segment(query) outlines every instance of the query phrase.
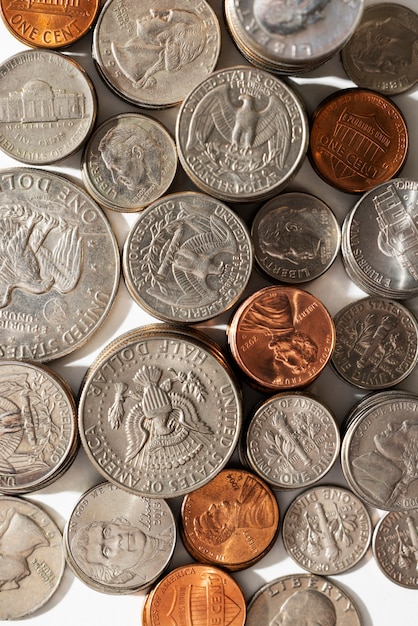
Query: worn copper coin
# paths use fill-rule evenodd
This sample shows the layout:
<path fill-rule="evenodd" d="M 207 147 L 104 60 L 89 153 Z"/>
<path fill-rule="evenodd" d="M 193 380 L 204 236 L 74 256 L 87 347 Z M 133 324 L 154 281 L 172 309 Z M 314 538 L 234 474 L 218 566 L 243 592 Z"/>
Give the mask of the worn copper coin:
<path fill-rule="evenodd" d="M 231 468 L 223 470 L 207 484 L 195 490 L 183 499 L 181 514 L 181 529 L 183 541 L 186 548 L 195 559 L 201 562 L 220 566 L 231 571 L 244 569 L 261 559 L 273 545 L 279 529 L 279 507 L 273 492 L 261 478 L 245 470 Z"/>
<path fill-rule="evenodd" d="M 229 347 L 236 362 L 250 383 L 262 390 L 281 391 L 306 386 L 316 379 L 328 363 L 335 345 L 335 328 L 331 317 L 325 306 L 317 297 L 299 288 L 288 286 L 270 286 L 257 291 L 242 302 L 233 315 L 227 330 Z"/>
<path fill-rule="evenodd" d="M 373 537 L 373 551 L 375 559 L 383 573 L 393 582 L 408 589 L 418 589 L 418 508 L 410 511 L 387 512 L 380 520 L 375 529 Z"/>
<path fill-rule="evenodd" d="M 0 6 L 1 14 L 4 22 L 12 34 L 23 43 L 32 47 L 55 49 L 66 47 L 81 39 L 91 29 L 98 14 L 101 4 L 100 0 L 63 0 L 59 1 L 31 0 L 24 2 L 17 0 L 0 0 Z"/>
<path fill-rule="evenodd" d="M 318 174 L 327 182 L 341 191 L 352 193 L 363 193 L 397 175 L 406 160 L 409 142 L 408 131 L 405 119 L 399 108 L 387 97 L 371 90 L 358 88 L 341 90 L 332 94 L 320 103 L 312 116 L 309 150 L 311 161 Z"/>

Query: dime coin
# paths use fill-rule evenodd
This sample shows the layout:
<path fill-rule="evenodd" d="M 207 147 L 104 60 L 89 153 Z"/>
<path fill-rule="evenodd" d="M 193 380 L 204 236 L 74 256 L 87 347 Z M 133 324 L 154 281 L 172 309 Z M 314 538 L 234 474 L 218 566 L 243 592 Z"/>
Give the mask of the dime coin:
<path fill-rule="evenodd" d="M 186 619 L 184 623 L 196 625 L 216 624 L 220 626 L 245 626 L 246 608 L 244 595 L 239 586 L 231 576 L 221 569 L 212 566 L 192 563 L 178 567 L 163 578 L 159 582 L 146 599 L 143 611 L 143 621 L 146 626 L 155 626 L 172 621 L 177 624 Z"/>
<path fill-rule="evenodd" d="M 279 530 L 279 508 L 274 494 L 261 478 L 247 471 L 233 468 L 223 470 L 207 484 L 195 490 L 183 499 L 181 511 L 181 531 L 184 545 L 191 555 L 198 561 L 220 566 L 231 571 L 239 570 L 249 567 L 262 558 L 274 544 Z"/>
<path fill-rule="evenodd" d="M 416 43 L 418 35 L 418 16 L 412 9 L 397 3 L 385 2 L 365 7 L 361 21 L 353 35 L 341 51 L 342 64 L 347 74 L 358 86 L 375 90 L 388 95 L 403 93 L 415 85 L 418 80 L 418 59 L 416 51 Z"/>
<path fill-rule="evenodd" d="M 304 569 L 316 574 L 337 575 L 354 567 L 364 556 L 369 548 L 372 536 L 372 522 L 366 506 L 357 496 L 348 489 L 337 486 L 321 485 L 307 490 L 294 499 L 285 513 L 282 530 L 283 541 L 288 554 Z"/>
<path fill-rule="evenodd" d="M 363 193 L 392 178 L 398 174 L 405 162 L 408 150 L 408 131 L 405 119 L 399 108 L 387 97 L 371 90 L 357 88 L 341 90 L 332 94 L 320 103 L 312 116 L 309 153 L 313 167 L 324 180 L 341 191 L 351 193 Z"/>
<path fill-rule="evenodd" d="M 382 517 L 375 529 L 373 537 L 373 551 L 376 561 L 384 574 L 393 582 L 408 589 L 418 589 L 418 576 L 417 572 L 418 556 L 418 509 L 406 511 L 388 512 Z"/>
<path fill-rule="evenodd" d="M 220 27 L 216 15 L 206 0 L 201 0 L 198 4 L 193 0 L 176 0 L 174 7 L 172 0 L 159 0 L 157 8 L 153 0 L 142 0 L 139 4 L 134 0 L 107 0 L 100 14 L 93 33 L 93 58 L 102 79 L 118 96 L 136 105 L 147 108 L 165 108 L 179 104 L 192 88 L 215 69 L 220 52 Z"/>
<path fill-rule="evenodd" d="M 0 67 L 0 131 L 1 135 L 0 148 L 8 155 L 17 160 L 30 165 L 43 165 L 57 162 L 73 154 L 84 144 L 91 132 L 95 123 L 97 106 L 94 86 L 84 69 L 76 62 L 67 56 L 51 50 L 34 49 L 29 51 L 23 51 L 4 61 Z"/>
<path fill-rule="evenodd" d="M 340 438 L 339 429 L 335 418 L 326 406 L 311 394 L 296 392 L 276 394 L 259 403 L 250 418 L 245 435 L 245 458 L 252 469 L 274 489 L 294 489 L 308 486 L 318 481 L 331 469 L 337 458 L 340 450 Z"/>
<path fill-rule="evenodd" d="M 15 37 L 28 46 L 51 49 L 67 47 L 80 39 L 92 28 L 100 8 L 100 0 L 67 0 L 63 2 L 46 2 L 41 0 L 28 2 L 1 0 L 0 5 L 1 15 L 6 26 Z"/>
<path fill-rule="evenodd" d="M 307 151 L 308 137 L 307 117 L 301 100 L 285 82 L 267 72 L 249 67 L 240 66 L 220 70 L 205 79 L 188 94 L 179 111 L 176 128 L 176 139 L 180 162 L 191 180 L 203 191 L 225 201 L 236 202 L 249 202 L 268 198 L 282 190 L 293 178 L 302 165 Z"/>
<path fill-rule="evenodd" d="M 177 167 L 177 153 L 174 140 L 162 124 L 149 116 L 133 113 L 118 114 L 107 120 L 96 129 L 85 148 L 82 159 L 82 176 L 87 189 L 99 204 L 116 211 L 125 212 L 138 211 L 164 194 L 173 181 Z"/>
<path fill-rule="evenodd" d="M 0 620 L 13 620 L 29 616 L 47 603 L 58 589 L 64 572 L 65 562 L 62 535 L 55 522 L 43 508 L 27 499 L 14 496 L 0 495 L 1 545 L 1 593 Z"/>
<path fill-rule="evenodd" d="M 234 313 L 227 330 L 229 346 L 235 361 L 250 383 L 261 390 L 282 391 L 306 386 L 315 380 L 328 363 L 335 345 L 335 329 L 331 316 L 320 300 L 311 294 L 298 288 L 289 286 L 270 286 L 259 290 L 244 300 Z"/>
<path fill-rule="evenodd" d="M 396 385 L 407 377 L 416 366 L 418 355 L 418 329 L 417 320 L 407 308 L 396 301 L 375 296 L 350 303 L 338 312 L 334 318 L 336 329 L 336 343 L 331 359 L 331 363 L 342 378 L 354 386 L 369 390 L 383 389 Z"/>
<path fill-rule="evenodd" d="M 313 280 L 323 274 L 332 264 L 339 250 L 341 237 L 340 228 L 335 216 L 329 207 L 318 198 L 310 194 L 298 192 L 291 192 L 278 195 L 260 208 L 253 220 L 251 232 L 254 243 L 255 259 L 259 268 L 266 274 L 277 281 L 292 284 L 302 283 Z"/>
<path fill-rule="evenodd" d="M 86 342 L 104 321 L 111 307 L 119 285 L 120 273 L 119 251 L 115 236 L 103 212 L 84 190 L 63 176 L 39 169 L 15 168 L 0 171 L 0 199 L 1 249 L 2 269 L 0 279 L 0 353 L 1 358 L 46 362 L 71 353 Z"/>
<path fill-rule="evenodd" d="M 123 250 L 123 270 L 127 287 L 136 302 L 154 316 L 170 322 L 195 323 L 215 317 L 232 307 L 242 295 L 250 278 L 253 265 L 253 250 L 250 235 L 245 223 L 239 216 L 220 201 L 206 194 L 190 192 L 167 195 L 151 205 L 141 214 L 128 235 Z"/>
<path fill-rule="evenodd" d="M 136 329 L 117 339 L 99 355 L 87 374 L 82 386 L 79 407 L 79 427 L 82 444 L 93 466 L 110 481 L 132 493 L 145 496 L 167 498 L 184 495 L 210 481 L 227 463 L 237 444 L 242 420 L 241 391 L 228 364 L 201 334 L 168 325 L 157 324 Z"/>
<path fill-rule="evenodd" d="M 307 615 L 314 616 L 319 623 L 342 626 L 362 626 L 363 622 L 358 609 L 343 587 L 337 584 L 332 580 L 325 577 L 308 574 L 296 573 L 278 578 L 264 585 L 253 595 L 248 604 L 246 626 L 259 626 L 260 624 L 274 626 L 291 620 L 295 623 L 302 623 Z"/>
<path fill-rule="evenodd" d="M 131 594 L 150 587 L 168 566 L 174 550 L 176 538 L 176 527 L 173 514 L 166 501 L 160 498 L 151 498 L 134 495 L 108 482 L 103 482 L 93 487 L 82 495 L 73 510 L 65 527 L 64 534 L 67 561 L 77 577 L 90 587 L 100 592 L 112 594 Z"/>

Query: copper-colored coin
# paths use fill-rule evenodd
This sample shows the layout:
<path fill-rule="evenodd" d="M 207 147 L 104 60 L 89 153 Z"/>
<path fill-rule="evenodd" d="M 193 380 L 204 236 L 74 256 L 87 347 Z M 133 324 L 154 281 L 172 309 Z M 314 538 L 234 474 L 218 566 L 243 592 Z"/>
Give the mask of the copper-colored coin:
<path fill-rule="evenodd" d="M 401 169 L 406 159 L 408 148 L 408 131 L 403 114 L 389 98 L 368 89 L 347 89 L 336 92 L 321 102 L 313 115 L 310 138 L 310 157 L 313 165 L 319 175 L 327 182 L 341 191 L 352 193 L 362 193 L 394 177 Z"/>
<path fill-rule="evenodd" d="M 335 328 L 329 312 L 319 299 L 306 291 L 294 287 L 275 286 L 264 288 L 249 296 L 236 310 L 228 328 L 228 341 L 231 352 L 236 362 L 246 376 L 249 383 L 262 391 L 278 391 L 304 387 L 314 381 L 328 363 L 335 345 Z"/>
<path fill-rule="evenodd" d="M 100 0 L 71 0 L 61 1 L 29 0 L 25 1 L 17 0 L 0 0 L 0 8 L 3 21 L 12 34 L 23 43 L 31 47 L 38 47 L 52 49 L 67 47 L 77 41 L 89 31 L 95 22 L 100 6 Z"/>
<path fill-rule="evenodd" d="M 246 618 L 246 605 L 243 593 L 231 576 L 218 568 L 211 566 L 193 563 L 188 565 L 180 566 L 164 577 L 150 593 L 145 602 L 143 613 L 143 623 L 147 626 L 160 626 L 170 624 L 180 624 L 209 626 L 213 625 L 222 626 L 243 626 Z"/>
<path fill-rule="evenodd" d="M 262 479 L 245 470 L 235 469 L 224 469 L 211 482 L 189 494 L 183 500 L 181 512 L 181 531 L 185 547 L 196 560 L 204 563 L 217 564 L 231 571 L 244 569 L 261 559 L 273 545 L 278 533 L 279 509 L 275 495 Z"/>

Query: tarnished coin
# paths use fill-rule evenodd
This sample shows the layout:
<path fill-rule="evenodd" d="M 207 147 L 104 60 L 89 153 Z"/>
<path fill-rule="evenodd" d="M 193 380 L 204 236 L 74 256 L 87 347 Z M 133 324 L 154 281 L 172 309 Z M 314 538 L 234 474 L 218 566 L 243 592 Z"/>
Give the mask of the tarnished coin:
<path fill-rule="evenodd" d="M 342 64 L 347 74 L 358 86 L 372 89 L 387 94 L 397 94 L 402 93 L 414 86 L 418 80 L 418 55 L 416 47 L 418 36 L 418 16 L 412 9 L 397 3 L 385 2 L 381 2 L 365 7 L 361 21 L 353 35 L 341 51 Z"/>
<path fill-rule="evenodd" d="M 391 511 L 411 510 L 418 507 L 418 484 L 416 470 L 418 459 L 418 399 L 416 395 L 399 390 L 395 392 L 379 392 L 371 396 L 370 400 L 362 403 L 355 412 L 351 414 L 341 446 L 341 464 L 344 475 L 351 489 L 364 501 L 380 509 Z"/>
<path fill-rule="evenodd" d="M 79 429 L 82 443 L 90 460 L 96 469 L 110 481 L 134 494 L 166 498 L 183 495 L 210 481 L 225 465 L 231 456 L 238 440 L 242 417 L 241 391 L 231 369 L 210 343 L 205 341 L 202 334 L 161 324 L 156 324 L 135 329 L 118 338 L 99 355 L 87 374 L 82 387 L 79 408 Z"/>
<path fill-rule="evenodd" d="M 214 565 L 233 571 L 244 569 L 259 561 L 272 547 L 277 537 L 279 526 L 279 507 L 273 492 L 261 478 L 245 470 L 231 468 L 223 470 L 207 484 L 195 490 L 183 499 L 181 511 L 181 530 L 184 546 L 197 561 Z"/>
<path fill-rule="evenodd" d="M 342 586 L 327 577 L 296 573 L 275 579 L 261 587 L 248 602 L 246 626 L 258 626 L 262 625 L 277 626 L 288 624 L 302 624 L 307 615 L 314 616 L 317 623 L 329 626 L 362 626 L 363 623 L 358 608 Z"/>
<path fill-rule="evenodd" d="M 0 354 L 2 358 L 46 362 L 71 353 L 86 342 L 103 322 L 111 307 L 119 285 L 120 272 L 119 251 L 116 239 L 104 213 L 83 189 L 63 176 L 39 169 L 13 168 L 0 171 L 0 263 Z"/>
<path fill-rule="evenodd" d="M 351 280 L 367 293 L 399 300 L 413 297 L 418 294 L 418 181 L 400 178 L 379 185 L 363 195 L 346 217 L 342 226 L 342 238 L 341 249 L 344 266 Z"/>
<path fill-rule="evenodd" d="M 396 385 L 407 377 L 416 366 L 418 357 L 418 326 L 416 318 L 407 308 L 396 301 L 376 296 L 349 303 L 334 316 L 336 331 L 336 345 L 330 361 L 335 369 L 342 378 L 354 386 L 368 390 L 384 389 Z"/>
<path fill-rule="evenodd" d="M 276 394 L 261 402 L 253 412 L 246 429 L 245 438 L 245 458 L 252 469 L 272 487 L 276 489 L 294 489 L 308 486 L 319 480 L 331 469 L 337 458 L 340 450 L 340 437 L 338 425 L 333 415 L 325 405 L 311 394 L 297 392 Z"/>
<path fill-rule="evenodd" d="M 28 46 L 52 49 L 62 48 L 71 45 L 83 37 L 92 27 L 100 8 L 101 0 L 57 0 L 53 1 L 35 0 L 24 2 L 17 0 L 0 0 L 0 8 L 2 17 L 5 24 L 15 37 Z"/>
<path fill-rule="evenodd" d="M 319 175 L 328 183 L 341 191 L 351 193 L 363 193 L 392 178 L 398 174 L 405 162 L 408 153 L 409 137 L 406 121 L 400 109 L 387 97 L 371 90 L 357 88 L 339 90 L 321 102 L 313 114 L 311 125 L 309 152 L 312 164 Z"/>
<path fill-rule="evenodd" d="M 249 67 L 241 66 L 219 70 L 205 79 L 188 94 L 179 111 L 176 128 L 176 139 L 180 162 L 192 181 L 203 191 L 226 201 L 235 202 L 247 202 L 265 199 L 278 193 L 292 180 L 302 165 L 307 151 L 308 137 L 308 124 L 303 104 L 297 94 L 283 81 L 267 72 Z"/>
<path fill-rule="evenodd" d="M 346 488 L 330 485 L 320 485 L 303 492 L 292 501 L 284 516 L 282 530 L 283 542 L 288 553 L 302 568 L 316 574 L 329 575 L 336 575 L 351 569 L 364 557 L 371 543 L 373 527 L 369 512 L 364 504 L 356 495 Z"/>
<path fill-rule="evenodd" d="M 408 511 L 388 512 L 381 518 L 375 529 L 373 537 L 373 551 L 376 561 L 384 574 L 393 582 L 408 589 L 418 589 L 418 509 Z"/>
<path fill-rule="evenodd" d="M 205 194 L 192 192 L 182 192 L 166 196 L 155 202 L 144 211 L 130 230 L 123 249 L 123 268 L 126 284 L 134 300 L 155 317 L 168 321 L 187 323 L 196 323 L 215 317 L 232 307 L 242 295 L 250 278 L 253 265 L 253 248 L 251 238 L 245 223 L 237 214 L 219 200 Z"/>
<path fill-rule="evenodd" d="M 91 132 L 95 122 L 97 109 L 96 96 L 93 84 L 84 69 L 75 61 L 68 56 L 49 50 L 36 49 L 28 51 L 23 51 L 4 61 L 0 67 L 0 129 L 1 135 L 0 148 L 8 155 L 17 160 L 30 165 L 43 165 L 57 162 L 73 154 L 84 144 Z"/>
<path fill-rule="evenodd" d="M 190 90 L 215 69 L 220 52 L 220 26 L 215 13 L 208 2 L 201 0 L 197 3 L 193 0 L 159 0 L 157 4 L 154 0 L 143 0 L 139 3 L 135 0 L 107 0 L 100 14 L 94 30 L 93 43 L 93 57 L 100 75 L 106 84 L 120 97 L 136 105 L 148 108 L 164 108 L 179 104 Z"/>
<path fill-rule="evenodd" d="M 233 578 L 223 570 L 212 566 L 192 563 L 178 567 L 159 581 L 146 599 L 143 611 L 143 623 L 147 626 L 157 626 L 171 622 L 205 626 L 211 624 L 219 626 L 244 626 L 246 614 L 246 605 L 243 592 Z"/>
<path fill-rule="evenodd" d="M 66 383 L 47 367 L 34 364 L 0 359 L 0 405 L 1 417 L 0 440 L 0 491 L 9 494 L 16 494 L 34 491 L 50 484 L 62 474 L 74 460 L 78 447 L 78 435 L 75 400 Z"/>
<path fill-rule="evenodd" d="M 173 514 L 167 502 L 161 498 L 151 498 L 134 495 L 108 482 L 103 482 L 93 487 L 82 495 L 74 507 L 64 530 L 64 537 L 67 562 L 80 580 L 97 591 L 112 594 L 130 594 L 150 587 L 169 565 L 174 550 L 176 539 L 176 526 Z"/>
<path fill-rule="evenodd" d="M 57 590 L 61 582 L 65 567 L 65 561 L 62 535 L 55 522 L 43 508 L 28 499 L 14 496 L 0 496 L 0 536 L 1 572 L 0 591 L 1 595 L 0 620 L 12 620 L 27 617 L 45 605 Z"/>
<path fill-rule="evenodd" d="M 330 359 L 335 343 L 335 328 L 329 312 L 319 299 L 306 291 L 290 286 L 270 286 L 259 290 L 244 300 L 234 313 L 227 329 L 228 342 L 232 355 L 249 382 L 261 390 L 282 391 L 306 386 L 315 380 L 325 367 Z"/>
<path fill-rule="evenodd" d="M 333 212 L 322 200 L 310 194 L 299 192 L 291 192 L 278 195 L 260 208 L 253 220 L 251 232 L 254 243 L 254 255 L 259 268 L 270 277 L 281 282 L 295 284 L 310 281 L 320 276 L 332 265 L 340 248 L 341 234 L 339 225 Z"/>

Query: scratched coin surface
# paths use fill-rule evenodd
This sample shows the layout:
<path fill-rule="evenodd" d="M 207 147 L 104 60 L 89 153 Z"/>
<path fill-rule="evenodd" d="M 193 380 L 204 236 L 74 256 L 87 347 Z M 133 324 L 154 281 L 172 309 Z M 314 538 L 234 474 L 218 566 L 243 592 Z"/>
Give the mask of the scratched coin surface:
<path fill-rule="evenodd" d="M 97 106 L 95 89 L 86 71 L 70 57 L 51 50 L 34 49 L 29 51 L 25 50 L 4 61 L 0 67 L 0 149 L 13 158 L 29 165 L 43 165 L 57 162 L 73 154 L 85 143 L 93 128 L 96 118 Z"/>
<path fill-rule="evenodd" d="M 39 169 L 25 168 L 14 168 L 0 171 L 0 226 L 1 230 L 0 303 L 0 354 L 1 358 L 46 362 L 71 353 L 86 342 L 104 321 L 112 305 L 119 285 L 120 271 L 119 252 L 116 240 L 105 214 L 83 189 L 63 176 Z"/>
<path fill-rule="evenodd" d="M 176 128 L 176 139 L 180 162 L 192 181 L 203 191 L 226 201 L 235 202 L 248 202 L 268 198 L 282 190 L 294 177 L 302 165 L 307 151 L 308 137 L 308 125 L 303 103 L 293 89 L 283 81 L 267 72 L 249 67 L 239 66 L 220 70 L 205 79 L 187 95 L 179 111 Z"/>
<path fill-rule="evenodd" d="M 251 275 L 253 264 L 252 244 L 249 232 L 244 221 L 224 203 L 206 194 L 191 192 L 183 192 L 163 197 L 143 211 L 129 233 L 123 249 L 123 271 L 127 287 L 136 302 L 155 317 L 168 321 L 187 323 L 196 323 L 215 317 L 233 306 L 244 292 Z"/>
<path fill-rule="evenodd" d="M 13 620 L 29 616 L 46 604 L 59 588 L 65 570 L 65 560 L 62 535 L 56 523 L 45 510 L 37 504 L 21 497 L 0 495 L 0 536 L 1 572 L 0 595 L 0 620 Z"/>
<path fill-rule="evenodd" d="M 176 527 L 173 513 L 166 501 L 161 498 L 152 498 L 131 494 L 109 482 L 104 482 L 94 486 L 82 495 L 72 510 L 64 530 L 64 538 L 67 562 L 80 580 L 95 590 L 111 594 L 130 594 L 146 589 L 165 571 L 172 557 L 176 540 Z"/>
<path fill-rule="evenodd" d="M 168 498 L 186 494 L 211 480 L 224 466 L 232 455 L 238 439 L 242 420 L 241 391 L 229 366 L 203 338 L 202 334 L 161 324 L 137 328 L 112 342 L 112 348 L 106 348 L 89 370 L 82 387 L 79 408 L 79 426 L 81 441 L 90 460 L 96 469 L 110 481 L 135 494 Z"/>
<path fill-rule="evenodd" d="M 116 94 L 133 104 L 147 108 L 165 108 L 179 104 L 192 88 L 215 69 L 219 57 L 221 40 L 219 23 L 216 15 L 207 0 L 201 0 L 197 3 L 193 0 L 161 0 L 157 3 L 153 0 L 107 0 L 101 11 L 93 33 L 93 58 L 102 79 Z"/>
<path fill-rule="evenodd" d="M 59 1 L 31 0 L 24 2 L 17 0 L 1 0 L 0 5 L 1 14 L 4 22 L 12 34 L 23 43 L 32 47 L 55 49 L 66 47 L 81 39 L 92 27 L 100 9 L 100 0 L 64 0 Z"/>

